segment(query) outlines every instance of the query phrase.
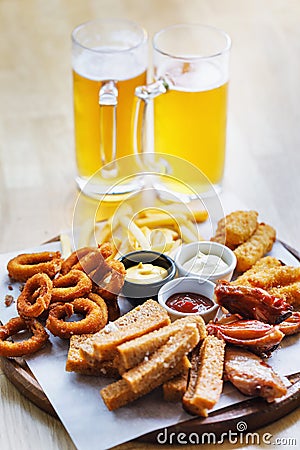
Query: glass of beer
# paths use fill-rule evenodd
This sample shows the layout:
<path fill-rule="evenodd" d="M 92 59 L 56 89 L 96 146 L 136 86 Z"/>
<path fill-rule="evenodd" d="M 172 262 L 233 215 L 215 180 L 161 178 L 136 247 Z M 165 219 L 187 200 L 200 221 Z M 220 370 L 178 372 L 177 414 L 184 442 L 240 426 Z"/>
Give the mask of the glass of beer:
<path fill-rule="evenodd" d="M 147 103 L 149 99 L 153 99 L 154 117 L 154 152 L 165 153 L 185 159 L 203 173 L 203 179 L 197 187 L 197 191 L 208 191 L 210 186 L 215 191 L 221 187 L 225 163 L 227 100 L 229 72 L 229 56 L 231 44 L 231 40 L 225 32 L 210 26 L 191 24 L 178 24 L 166 28 L 156 33 L 153 39 L 153 72 L 154 82 L 150 85 L 137 88 L 135 95 Z M 181 176 L 180 163 L 177 167 L 171 168 L 175 179 Z M 172 187 L 176 187 L 175 180 Z M 189 179 L 188 174 L 184 176 Z"/>
<path fill-rule="evenodd" d="M 132 119 L 134 104 L 134 93 L 137 86 L 146 83 L 146 73 L 148 60 L 147 47 L 147 35 L 144 29 L 134 22 L 116 19 L 100 19 L 90 21 L 76 27 L 72 34 L 72 57 L 74 108 L 75 141 L 77 168 L 78 175 L 76 180 L 79 188 L 87 195 L 95 197 L 105 193 L 120 177 L 120 171 L 118 165 L 118 159 L 133 153 L 133 132 Z M 132 185 L 117 182 L 118 192 L 134 189 Z M 122 176 L 127 172 L 122 166 Z"/>

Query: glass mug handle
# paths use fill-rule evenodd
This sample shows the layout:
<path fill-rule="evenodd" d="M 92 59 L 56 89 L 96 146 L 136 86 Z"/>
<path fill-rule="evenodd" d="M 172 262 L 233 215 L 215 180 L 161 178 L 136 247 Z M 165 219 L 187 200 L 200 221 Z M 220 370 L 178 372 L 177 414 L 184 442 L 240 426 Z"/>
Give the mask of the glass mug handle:
<path fill-rule="evenodd" d="M 117 125 L 116 112 L 118 101 L 118 91 L 115 80 L 110 80 L 103 83 L 99 91 L 100 122 L 100 155 L 102 166 L 106 168 L 102 170 L 102 175 L 106 178 L 115 177 L 117 169 L 114 163 L 116 159 L 116 129 Z M 110 148 L 106 148 L 108 145 L 104 143 L 110 143 Z M 110 123 L 110 127 L 106 125 Z M 110 136 L 107 136 L 109 132 Z"/>
<path fill-rule="evenodd" d="M 168 92 L 172 85 L 172 81 L 166 76 L 161 77 L 156 81 L 147 85 L 137 87 L 135 90 L 136 103 L 134 120 L 133 131 L 133 148 L 135 154 L 144 153 L 145 149 L 147 146 L 147 130 L 146 124 L 148 113 L 149 104 L 152 99 L 160 95 L 164 94 Z M 141 135 L 139 132 L 139 124 L 141 124 Z M 139 142 L 141 142 L 141 149 L 139 149 Z"/>

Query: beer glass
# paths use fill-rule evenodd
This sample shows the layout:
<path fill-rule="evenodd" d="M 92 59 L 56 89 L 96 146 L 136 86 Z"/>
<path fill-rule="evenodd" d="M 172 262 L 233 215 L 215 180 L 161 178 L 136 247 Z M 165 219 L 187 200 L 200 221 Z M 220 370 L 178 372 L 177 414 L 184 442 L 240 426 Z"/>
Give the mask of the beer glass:
<path fill-rule="evenodd" d="M 117 162 L 119 158 L 133 153 L 132 118 L 134 103 L 134 92 L 136 87 L 146 83 L 146 75 L 148 55 L 147 50 L 147 34 L 143 28 L 131 21 L 115 19 L 100 19 L 84 23 L 75 28 L 72 34 L 72 57 L 74 108 L 75 142 L 78 175 L 76 180 L 79 187 L 84 193 L 90 196 L 97 196 L 105 192 L 120 176 L 120 172 Z M 118 193 L 133 188 L 124 183 L 122 188 L 118 182 Z"/>
<path fill-rule="evenodd" d="M 136 95 L 145 106 L 153 98 L 154 120 L 154 151 L 173 155 L 185 159 L 203 172 L 203 186 L 198 185 L 197 190 L 201 192 L 207 190 L 209 185 L 213 186 L 213 191 L 219 190 L 222 180 L 225 162 L 227 99 L 229 71 L 229 55 L 231 44 L 229 36 L 224 32 L 213 27 L 193 24 L 178 24 L 166 28 L 156 33 L 153 39 L 153 62 L 154 82 L 147 86 L 142 86 L 136 89 Z M 181 168 L 179 164 L 171 169 L 175 178 L 181 176 Z M 189 179 L 188 173 L 184 175 Z M 175 182 L 172 188 L 177 186 Z"/>

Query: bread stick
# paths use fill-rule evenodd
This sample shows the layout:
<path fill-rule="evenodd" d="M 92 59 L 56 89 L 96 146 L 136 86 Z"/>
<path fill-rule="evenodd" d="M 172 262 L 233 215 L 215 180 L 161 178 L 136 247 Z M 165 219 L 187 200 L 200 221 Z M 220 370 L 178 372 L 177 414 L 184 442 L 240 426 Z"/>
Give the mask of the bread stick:
<path fill-rule="evenodd" d="M 170 324 L 170 319 L 165 309 L 159 305 L 156 301 L 149 300 L 135 308 L 115 321 L 110 323 L 103 329 L 99 332 L 94 334 L 91 338 L 86 339 L 80 346 L 80 350 L 83 358 L 91 363 L 95 359 L 100 361 L 112 359 L 116 356 L 116 352 L 117 346 L 125 342 Z"/>
<path fill-rule="evenodd" d="M 114 378 L 119 379 L 119 373 L 116 367 L 114 366 L 113 361 L 108 361 L 100 362 L 96 361 L 92 364 L 90 364 L 82 358 L 80 351 L 80 345 L 85 339 L 92 335 L 73 335 L 70 340 L 70 345 L 67 358 L 66 365 L 66 371 L 79 373 L 85 375 L 90 375 Z"/>
<path fill-rule="evenodd" d="M 217 402 L 221 394 L 223 384 L 222 380 L 225 348 L 225 342 L 215 337 L 209 335 L 203 342 L 200 348 L 200 351 L 195 350 L 192 359 L 192 367 L 190 373 L 190 377 L 187 391 L 183 397 L 183 406 L 188 412 L 205 417 L 209 414 L 207 411 L 213 407 Z"/>
<path fill-rule="evenodd" d="M 150 392 L 154 388 L 145 381 L 143 388 L 140 392 L 137 393 L 133 392 L 129 384 L 124 380 L 122 379 L 107 386 L 100 391 L 101 396 L 105 404 L 110 411 L 115 410 L 129 403 Z M 164 376 L 166 380 L 170 379 L 182 372 L 188 370 L 187 361 L 185 357 L 177 366 L 171 369 L 165 369 Z"/>
<path fill-rule="evenodd" d="M 203 340 L 207 334 L 205 324 L 201 316 L 193 316 L 180 319 L 165 327 L 124 343 L 118 346 L 116 360 L 115 364 L 121 374 L 131 368 L 143 361 L 145 357 L 149 357 L 156 350 L 167 342 L 169 338 L 180 330 L 186 323 L 194 323 L 197 325 L 200 336 L 200 340 Z"/>
<path fill-rule="evenodd" d="M 197 326 L 193 323 L 186 323 L 179 332 L 169 338 L 166 344 L 165 344 L 156 351 L 146 360 L 145 360 L 137 366 L 124 373 L 122 377 L 130 386 L 132 390 L 137 393 L 143 392 L 146 383 L 151 389 L 153 389 L 166 381 L 166 377 L 167 369 L 171 369 L 177 366 L 184 356 L 188 354 L 197 344 L 199 341 L 200 337 Z"/>

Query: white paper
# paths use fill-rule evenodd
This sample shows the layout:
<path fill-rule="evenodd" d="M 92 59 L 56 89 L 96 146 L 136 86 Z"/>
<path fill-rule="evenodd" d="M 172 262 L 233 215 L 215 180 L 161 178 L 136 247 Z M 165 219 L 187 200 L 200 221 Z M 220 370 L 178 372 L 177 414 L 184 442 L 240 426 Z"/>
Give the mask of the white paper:
<path fill-rule="evenodd" d="M 68 348 L 68 342 L 59 338 L 51 336 L 49 344 L 42 350 L 26 359 L 30 368 L 56 411 L 78 450 L 96 450 L 107 449 L 152 431 L 163 428 L 191 419 L 191 416 L 184 412 L 180 404 L 163 402 L 161 390 L 157 389 L 146 396 L 114 412 L 108 411 L 103 402 L 99 393 L 100 389 L 113 380 L 96 377 L 84 376 L 64 371 Z M 300 341 L 297 335 L 285 338 L 279 349 L 275 351 L 268 361 L 281 375 L 287 375 L 300 371 Z M 4 303 L 5 294 L 12 295 L 16 299 L 20 293 L 18 283 L 12 284 L 7 274 L 6 267 L 8 260 L 19 252 L 8 254 L 0 255 L 0 319 L 4 323 L 17 315 L 15 302 L 7 308 Z M 241 394 L 230 384 L 226 384 L 220 400 L 214 409 L 216 410 L 247 399 Z M 272 254 L 289 265 L 298 265 L 298 261 L 278 242 L 273 247 Z M 54 243 L 21 252 L 28 252 L 59 249 L 59 243 Z M 121 305 L 123 310 L 127 310 L 129 305 L 125 303 Z M 13 285 L 13 290 L 9 290 L 9 285 Z"/>

